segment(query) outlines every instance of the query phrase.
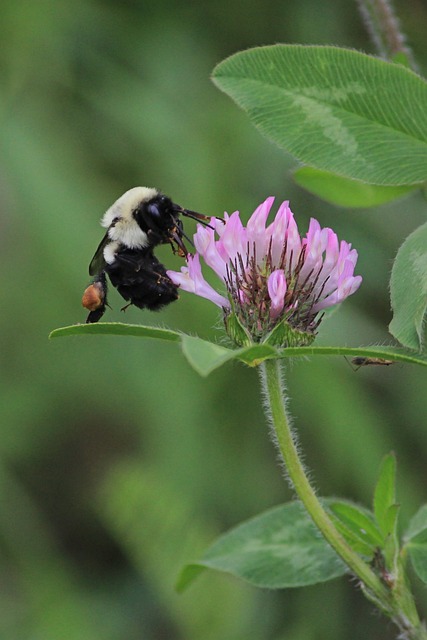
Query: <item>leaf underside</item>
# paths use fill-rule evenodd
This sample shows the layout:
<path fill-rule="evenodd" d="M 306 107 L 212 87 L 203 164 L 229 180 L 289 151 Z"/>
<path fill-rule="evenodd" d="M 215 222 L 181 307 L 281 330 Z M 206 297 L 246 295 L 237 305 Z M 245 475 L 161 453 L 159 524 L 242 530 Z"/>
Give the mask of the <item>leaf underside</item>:
<path fill-rule="evenodd" d="M 328 46 L 274 45 L 240 52 L 226 59 L 215 68 L 213 74 L 214 83 L 244 109 L 253 123 L 268 137 L 303 163 L 339 175 L 377 185 L 404 185 L 421 184 L 427 179 L 427 83 L 416 74 L 400 65 L 393 64 L 359 52 Z"/>

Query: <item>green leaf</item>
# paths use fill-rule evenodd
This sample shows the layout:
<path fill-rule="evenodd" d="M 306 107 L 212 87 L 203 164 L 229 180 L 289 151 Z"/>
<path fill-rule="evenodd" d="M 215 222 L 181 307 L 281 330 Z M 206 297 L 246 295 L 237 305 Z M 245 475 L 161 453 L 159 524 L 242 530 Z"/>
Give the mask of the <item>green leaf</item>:
<path fill-rule="evenodd" d="M 53 338 L 76 335 L 111 335 L 130 336 L 159 339 L 178 342 L 181 338 L 181 334 L 172 330 L 146 326 L 121 323 L 99 323 L 89 324 L 78 324 L 60 328 L 54 330 L 50 333 L 49 338 Z"/>
<path fill-rule="evenodd" d="M 360 357 L 371 359 L 381 359 L 390 360 L 394 362 L 403 362 L 427 366 L 427 354 L 419 354 L 407 349 L 395 346 L 379 346 L 357 347 L 339 347 L 317 346 L 309 346 L 307 347 L 295 347 L 283 349 L 278 352 L 280 357 L 330 356 L 334 355 Z M 383 370 L 383 366 L 377 365 L 377 370 Z"/>
<path fill-rule="evenodd" d="M 338 206 L 355 208 L 362 207 L 374 207 L 398 199 L 419 188 L 418 186 L 388 186 L 376 185 L 347 178 L 325 171 L 308 167 L 303 167 L 293 172 L 293 177 L 296 183 L 310 192 L 326 201 Z"/>
<path fill-rule="evenodd" d="M 223 61 L 213 71 L 213 82 L 245 110 L 252 121 L 264 134 L 305 164 L 340 175 L 374 184 L 398 185 L 423 183 L 427 177 L 427 83 L 420 77 L 406 68 L 355 51 L 326 46 L 274 45 L 240 52 Z"/>
<path fill-rule="evenodd" d="M 202 376 L 207 376 L 214 370 L 236 357 L 236 352 L 230 349 L 221 346 L 214 343 L 203 340 L 199 338 L 186 335 L 182 335 L 182 347 L 183 353 L 191 366 Z"/>
<path fill-rule="evenodd" d="M 374 512 L 377 523 L 384 537 L 387 537 L 391 532 L 390 527 L 394 521 L 392 517 L 390 521 L 390 508 L 394 506 L 396 502 L 395 484 L 396 482 L 396 459 L 394 454 L 389 454 L 383 460 L 380 469 L 379 477 L 374 492 Z"/>
<path fill-rule="evenodd" d="M 399 549 L 397 526 L 400 507 L 396 502 L 396 456 L 392 453 L 384 457 L 381 465 L 379 476 L 374 493 L 374 512 L 377 523 L 383 537 L 383 543 L 381 546 L 384 552 L 385 564 L 391 570 L 395 567 L 397 560 Z"/>
<path fill-rule="evenodd" d="M 256 366 L 266 359 L 296 357 L 316 356 L 320 355 L 329 356 L 335 355 L 385 359 L 427 366 L 427 355 L 417 354 L 412 351 L 395 346 L 387 347 L 382 346 L 360 347 L 319 347 L 313 346 L 278 349 L 271 345 L 263 343 L 259 343 L 236 349 L 227 348 L 198 338 L 167 329 L 119 323 L 96 323 L 88 324 L 74 325 L 57 329 L 51 332 L 50 338 L 84 335 L 116 335 L 158 339 L 182 343 L 183 352 L 189 363 L 201 375 L 206 376 L 214 370 L 229 361 L 236 359 L 252 367 Z"/>
<path fill-rule="evenodd" d="M 409 348 L 422 351 L 424 336 L 423 328 L 427 305 L 427 222 L 408 236 L 400 248 L 394 261 L 390 283 L 391 291 L 391 303 L 393 311 L 393 319 L 389 326 L 390 332 L 400 343 Z"/>
<path fill-rule="evenodd" d="M 410 540 L 406 546 L 413 566 L 415 571 L 421 580 L 425 583 L 427 583 L 427 529 L 425 529 Z"/>
<path fill-rule="evenodd" d="M 408 552 L 415 571 L 421 580 L 427 584 L 427 505 L 423 505 L 411 520 L 408 528 L 404 536 L 405 544 L 405 548 Z"/>
<path fill-rule="evenodd" d="M 355 552 L 363 556 L 367 559 L 372 559 L 375 553 L 375 549 L 369 544 L 360 539 L 360 537 L 344 524 L 343 521 L 336 517 L 332 513 L 331 518 L 333 522 L 336 529 L 351 547 Z"/>
<path fill-rule="evenodd" d="M 368 547 L 369 551 L 373 554 L 376 548 L 382 545 L 383 541 L 382 535 L 375 524 L 373 514 L 366 509 L 352 503 L 345 501 L 330 502 L 329 507 L 333 514 L 340 519 L 343 524 L 364 544 Z"/>
<path fill-rule="evenodd" d="M 409 540 L 413 538 L 423 531 L 423 530 L 427 530 L 427 504 L 421 507 L 413 517 L 410 522 L 407 530 L 404 535 L 404 540 Z"/>
<path fill-rule="evenodd" d="M 329 545 L 319 534 L 305 510 L 299 502 L 293 502 L 270 510 L 238 526 L 219 538 L 204 555 L 200 561 L 184 568 L 179 581 L 178 588 L 183 589 L 196 574 L 196 568 L 201 567 L 224 571 L 246 580 L 255 586 L 273 589 L 304 586 L 324 582 L 345 574 L 347 569 Z"/>

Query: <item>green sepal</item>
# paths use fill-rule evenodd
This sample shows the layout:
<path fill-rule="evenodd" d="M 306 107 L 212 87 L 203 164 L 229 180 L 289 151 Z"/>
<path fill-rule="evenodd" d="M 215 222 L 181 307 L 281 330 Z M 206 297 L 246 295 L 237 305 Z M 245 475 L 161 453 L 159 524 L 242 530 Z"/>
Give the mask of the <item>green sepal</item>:
<path fill-rule="evenodd" d="M 300 331 L 292 327 L 286 319 L 284 319 L 278 323 L 266 337 L 262 341 L 261 343 L 284 348 L 291 347 L 308 346 L 312 344 L 316 336 L 314 333 Z"/>
<path fill-rule="evenodd" d="M 234 312 L 231 312 L 225 316 L 224 321 L 226 330 L 228 335 L 234 344 L 243 347 L 252 345 L 254 342 L 249 332 L 240 321 L 238 317 Z"/>

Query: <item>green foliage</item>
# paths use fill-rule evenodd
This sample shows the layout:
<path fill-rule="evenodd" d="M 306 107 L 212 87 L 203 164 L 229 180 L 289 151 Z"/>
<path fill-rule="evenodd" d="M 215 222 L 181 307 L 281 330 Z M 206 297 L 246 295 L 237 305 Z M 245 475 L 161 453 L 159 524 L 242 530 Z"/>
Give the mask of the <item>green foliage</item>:
<path fill-rule="evenodd" d="M 384 551 L 385 564 L 392 572 L 396 566 L 399 548 L 397 525 L 400 507 L 396 502 L 396 459 L 394 454 L 390 454 L 384 458 L 381 466 L 378 480 L 375 488 L 373 504 L 376 521 L 383 537 L 383 542 L 381 547 Z"/>
<path fill-rule="evenodd" d="M 191 366 L 202 376 L 206 376 L 229 361 L 236 359 L 252 367 L 257 366 L 265 359 L 276 359 L 322 355 L 333 355 L 388 359 L 427 366 L 427 355 L 417 354 L 399 347 L 362 347 L 358 348 L 314 346 L 302 347 L 277 348 L 267 343 L 260 343 L 235 349 L 227 348 L 199 338 L 170 330 L 138 325 L 128 325 L 120 323 L 99 323 L 95 324 L 77 325 L 55 329 L 49 336 L 53 338 L 76 335 L 116 335 L 154 338 L 181 343 L 183 354 Z"/>
<path fill-rule="evenodd" d="M 293 173 L 294 180 L 300 186 L 319 197 L 338 206 L 355 208 L 360 207 L 369 207 L 378 206 L 404 196 L 419 188 L 415 186 L 388 186 L 376 185 L 343 177 L 330 172 L 309 167 L 301 167 Z"/>
<path fill-rule="evenodd" d="M 394 518 L 390 516 L 390 511 L 396 504 L 395 488 L 396 478 L 396 460 L 394 455 L 390 454 L 384 458 L 381 467 L 378 481 L 375 488 L 374 499 L 374 512 L 376 520 L 384 538 L 390 535 L 394 532 Z"/>
<path fill-rule="evenodd" d="M 294 502 L 270 510 L 238 526 L 222 536 L 206 551 L 201 560 L 184 568 L 177 587 L 183 589 L 198 575 L 197 569 L 202 567 L 224 571 L 241 578 L 259 587 L 273 589 L 300 587 L 327 581 L 345 574 L 347 569 L 338 558 L 333 550 L 319 534 L 307 513 L 299 502 Z"/>
<path fill-rule="evenodd" d="M 213 72 L 213 79 L 217 86 L 228 94 L 246 111 L 253 122 L 263 133 L 304 163 L 346 177 L 381 185 L 408 185 L 425 182 L 427 174 L 427 83 L 417 75 L 400 65 L 391 64 L 358 52 L 330 47 L 283 45 L 274 45 L 237 53 L 219 64 Z"/>
<path fill-rule="evenodd" d="M 336 525 L 339 521 L 346 527 L 341 530 L 342 534 L 356 551 L 372 559 L 376 549 L 382 545 L 383 539 L 374 519 L 373 514 L 366 509 L 352 503 L 342 501 L 338 502 L 330 501 L 329 508 L 336 517 Z M 348 534 L 353 534 L 350 538 Z"/>
<path fill-rule="evenodd" d="M 427 584 L 427 505 L 423 505 L 413 517 L 405 534 L 405 548 L 408 553 L 415 571 L 420 579 Z"/>
<path fill-rule="evenodd" d="M 194 591 L 189 598 L 178 597 L 174 589 L 174 581 L 182 563 L 192 554 L 206 545 L 212 524 L 206 519 L 202 521 L 192 509 L 187 497 L 175 487 L 169 478 L 150 466 L 144 465 L 136 458 L 112 465 L 100 486 L 96 498 L 98 515 L 110 532 L 120 545 L 131 564 L 156 586 L 159 593 L 161 605 L 174 617 L 180 634 L 185 638 L 196 638 L 202 628 L 204 637 L 214 640 L 220 635 L 231 640 L 249 631 L 249 620 L 242 625 L 241 620 L 244 610 L 252 605 L 253 595 L 243 588 L 235 589 L 219 577 L 205 584 L 201 590 Z M 209 619 L 209 627 L 205 626 L 205 619 Z M 212 609 L 212 601 L 218 605 Z"/>
<path fill-rule="evenodd" d="M 393 319 L 389 327 L 390 331 L 400 343 L 409 348 L 421 351 L 424 345 L 424 325 L 427 306 L 427 223 L 412 232 L 400 248 L 393 266 L 391 281 L 391 302 L 394 314 Z"/>
<path fill-rule="evenodd" d="M 52 331 L 49 337 L 54 338 L 62 336 L 83 335 L 100 335 L 129 336 L 151 338 L 176 342 L 180 342 L 180 333 L 168 329 L 164 329 L 157 327 L 153 327 L 115 322 L 111 323 L 100 322 L 95 324 L 82 324 L 65 327 Z"/>

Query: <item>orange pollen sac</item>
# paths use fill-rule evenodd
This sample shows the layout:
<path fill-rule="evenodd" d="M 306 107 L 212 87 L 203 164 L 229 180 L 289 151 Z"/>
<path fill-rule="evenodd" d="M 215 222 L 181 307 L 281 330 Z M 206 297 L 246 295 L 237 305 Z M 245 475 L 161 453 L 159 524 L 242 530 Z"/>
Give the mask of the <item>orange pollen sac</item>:
<path fill-rule="evenodd" d="M 85 290 L 82 299 L 82 306 L 90 311 L 94 311 L 101 307 L 104 303 L 105 297 L 105 293 L 103 288 L 101 284 L 96 282 L 88 286 Z"/>

